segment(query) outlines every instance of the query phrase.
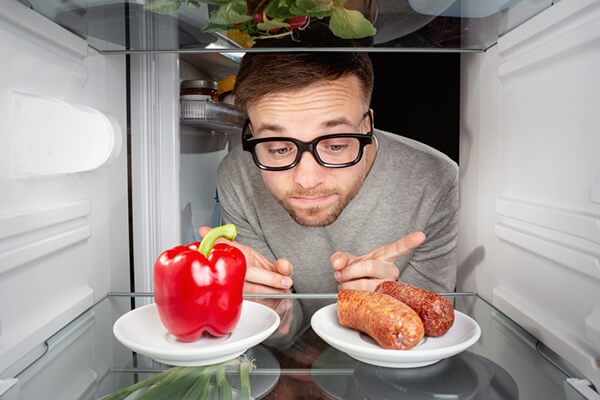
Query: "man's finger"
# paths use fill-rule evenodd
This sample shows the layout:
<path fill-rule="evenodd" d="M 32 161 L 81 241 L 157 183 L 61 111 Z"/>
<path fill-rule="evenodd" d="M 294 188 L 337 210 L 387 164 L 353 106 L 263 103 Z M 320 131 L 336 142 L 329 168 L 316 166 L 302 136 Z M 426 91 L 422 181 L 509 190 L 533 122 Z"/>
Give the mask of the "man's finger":
<path fill-rule="evenodd" d="M 204 238 L 209 231 L 214 229 L 208 226 L 203 226 L 198 229 L 198 231 L 201 237 Z M 224 237 L 220 237 L 214 242 L 217 243 L 222 243 L 231 244 L 235 243 Z"/>
<path fill-rule="evenodd" d="M 248 268 L 246 274 L 245 280 L 248 282 L 280 289 L 288 289 L 292 286 L 293 282 L 291 278 L 287 276 L 260 268 Z"/>
<path fill-rule="evenodd" d="M 336 251 L 330 258 L 330 262 L 332 266 L 332 267 L 335 271 L 339 271 L 345 268 L 350 262 L 356 258 L 356 257 L 353 256 L 347 253 Z"/>
<path fill-rule="evenodd" d="M 374 291 L 378 284 L 384 280 L 381 279 L 359 279 L 357 280 L 349 281 L 342 283 L 338 285 L 338 291 L 347 289 L 356 290 L 361 290 Z"/>
<path fill-rule="evenodd" d="M 385 261 L 394 261 L 399 257 L 407 255 L 425 240 L 425 234 L 421 232 L 414 232 L 393 243 L 377 248 L 366 257 L 359 257 L 362 259 L 377 259 Z"/>
<path fill-rule="evenodd" d="M 246 281 L 244 284 L 243 294 L 289 294 L 292 292 L 288 289 L 279 289 L 272 287 L 267 286 L 253 283 Z M 261 299 L 264 300 L 275 300 L 279 301 L 282 299 Z M 251 298 L 254 300 L 256 298 Z"/>
<path fill-rule="evenodd" d="M 291 277 L 293 272 L 293 264 L 289 261 L 286 259 L 277 259 L 275 263 L 275 271 L 282 275 L 289 276 Z"/>
<path fill-rule="evenodd" d="M 199 228 L 199 233 L 202 238 L 211 230 L 214 229 L 208 226 L 203 226 Z"/>
<path fill-rule="evenodd" d="M 385 279 L 396 280 L 399 276 L 399 271 L 394 263 L 368 259 L 358 262 L 352 264 L 340 271 L 334 272 L 334 278 L 341 283 L 365 278 L 370 279 Z"/>

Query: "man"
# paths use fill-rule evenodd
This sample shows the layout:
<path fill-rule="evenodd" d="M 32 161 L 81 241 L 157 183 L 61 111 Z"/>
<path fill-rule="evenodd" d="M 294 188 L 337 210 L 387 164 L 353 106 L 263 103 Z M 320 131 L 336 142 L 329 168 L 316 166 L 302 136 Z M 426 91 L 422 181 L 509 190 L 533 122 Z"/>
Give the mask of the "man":
<path fill-rule="evenodd" d="M 368 55 L 363 53 L 278 52 L 274 53 L 249 53 L 244 56 L 237 77 L 235 91 L 236 105 L 247 111 L 249 118 L 242 135 L 242 146 L 234 147 L 219 166 L 218 189 L 225 223 L 234 223 L 238 229 L 237 243 L 246 255 L 248 266 L 244 293 L 333 293 L 342 289 L 373 290 L 381 280 L 398 280 L 436 292 L 454 291 L 456 277 L 457 165 L 437 150 L 412 140 L 374 129 L 374 112 L 369 107 L 373 84 L 373 69 Z M 290 320 L 289 303 L 273 302 L 271 306 Z"/>

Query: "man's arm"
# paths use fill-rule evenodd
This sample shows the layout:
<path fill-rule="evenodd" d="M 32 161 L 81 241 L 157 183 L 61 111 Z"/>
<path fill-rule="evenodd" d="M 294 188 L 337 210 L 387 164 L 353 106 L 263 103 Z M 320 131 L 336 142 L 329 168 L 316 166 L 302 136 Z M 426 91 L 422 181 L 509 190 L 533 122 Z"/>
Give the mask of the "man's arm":
<path fill-rule="evenodd" d="M 399 280 L 431 291 L 442 292 L 451 292 L 455 290 L 457 269 L 456 246 L 458 230 L 458 185 L 456 180 L 444 196 L 442 196 L 429 220 L 427 227 L 424 231 L 428 239 L 414 251 L 406 267 L 400 275 Z"/>
<path fill-rule="evenodd" d="M 441 196 L 435 207 L 423 232 L 414 232 L 395 242 L 378 248 L 358 257 L 342 252 L 337 252 L 332 255 L 331 262 L 335 279 L 340 283 L 338 289 L 352 289 L 373 290 L 381 280 L 399 280 L 434 292 L 449 292 L 454 290 L 456 281 L 456 246 L 457 230 L 458 196 L 457 179 L 455 179 Z M 394 262 L 399 258 L 410 254 L 410 259 L 400 274 L 400 267 Z"/>

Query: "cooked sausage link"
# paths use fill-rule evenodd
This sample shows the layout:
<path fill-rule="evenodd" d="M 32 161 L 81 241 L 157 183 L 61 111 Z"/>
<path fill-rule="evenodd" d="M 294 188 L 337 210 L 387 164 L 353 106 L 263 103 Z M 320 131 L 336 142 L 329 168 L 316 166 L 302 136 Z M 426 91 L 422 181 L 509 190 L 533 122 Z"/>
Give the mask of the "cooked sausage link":
<path fill-rule="evenodd" d="M 386 349 L 405 350 L 412 348 L 420 342 L 424 335 L 423 323 L 415 311 L 405 304 L 385 294 L 359 290 L 343 290 L 338 293 L 337 301 L 338 317 L 342 325 L 361 331 L 369 335 L 381 346 Z"/>
<path fill-rule="evenodd" d="M 450 329 L 454 322 L 455 315 L 452 305 L 444 296 L 413 286 L 401 282 L 391 281 L 383 281 L 376 287 L 375 292 L 386 294 L 391 296 L 405 303 L 417 312 L 423 322 L 426 336 L 438 337 L 444 334 Z"/>

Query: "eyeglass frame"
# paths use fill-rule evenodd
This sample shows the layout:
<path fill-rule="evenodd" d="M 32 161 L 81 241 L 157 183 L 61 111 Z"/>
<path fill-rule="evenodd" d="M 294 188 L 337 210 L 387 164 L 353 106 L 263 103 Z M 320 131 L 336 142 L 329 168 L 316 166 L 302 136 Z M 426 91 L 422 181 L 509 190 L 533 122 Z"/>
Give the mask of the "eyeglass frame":
<path fill-rule="evenodd" d="M 372 111 L 370 110 L 363 115 L 363 119 L 368 115 L 370 122 L 370 130 L 365 133 L 337 133 L 320 136 L 308 142 L 301 141 L 297 139 L 288 137 L 280 137 L 252 138 L 252 133 L 247 136 L 246 134 L 249 128 L 251 122 L 248 117 L 243 127 L 241 137 L 243 150 L 250 152 L 256 165 L 261 169 L 267 171 L 281 171 L 294 168 L 299 162 L 304 152 L 309 151 L 320 165 L 330 168 L 342 168 L 349 167 L 356 164 L 362 159 L 364 146 L 373 143 L 373 137 L 374 125 Z M 341 164 L 335 164 L 327 163 L 321 160 L 316 150 L 316 146 L 320 141 L 335 138 L 355 138 L 359 140 L 360 146 L 356 159 L 350 162 Z M 255 148 L 259 143 L 270 142 L 274 141 L 288 141 L 294 143 L 298 149 L 298 152 L 295 159 L 290 165 L 282 167 L 269 167 L 260 163 L 256 154 Z"/>

